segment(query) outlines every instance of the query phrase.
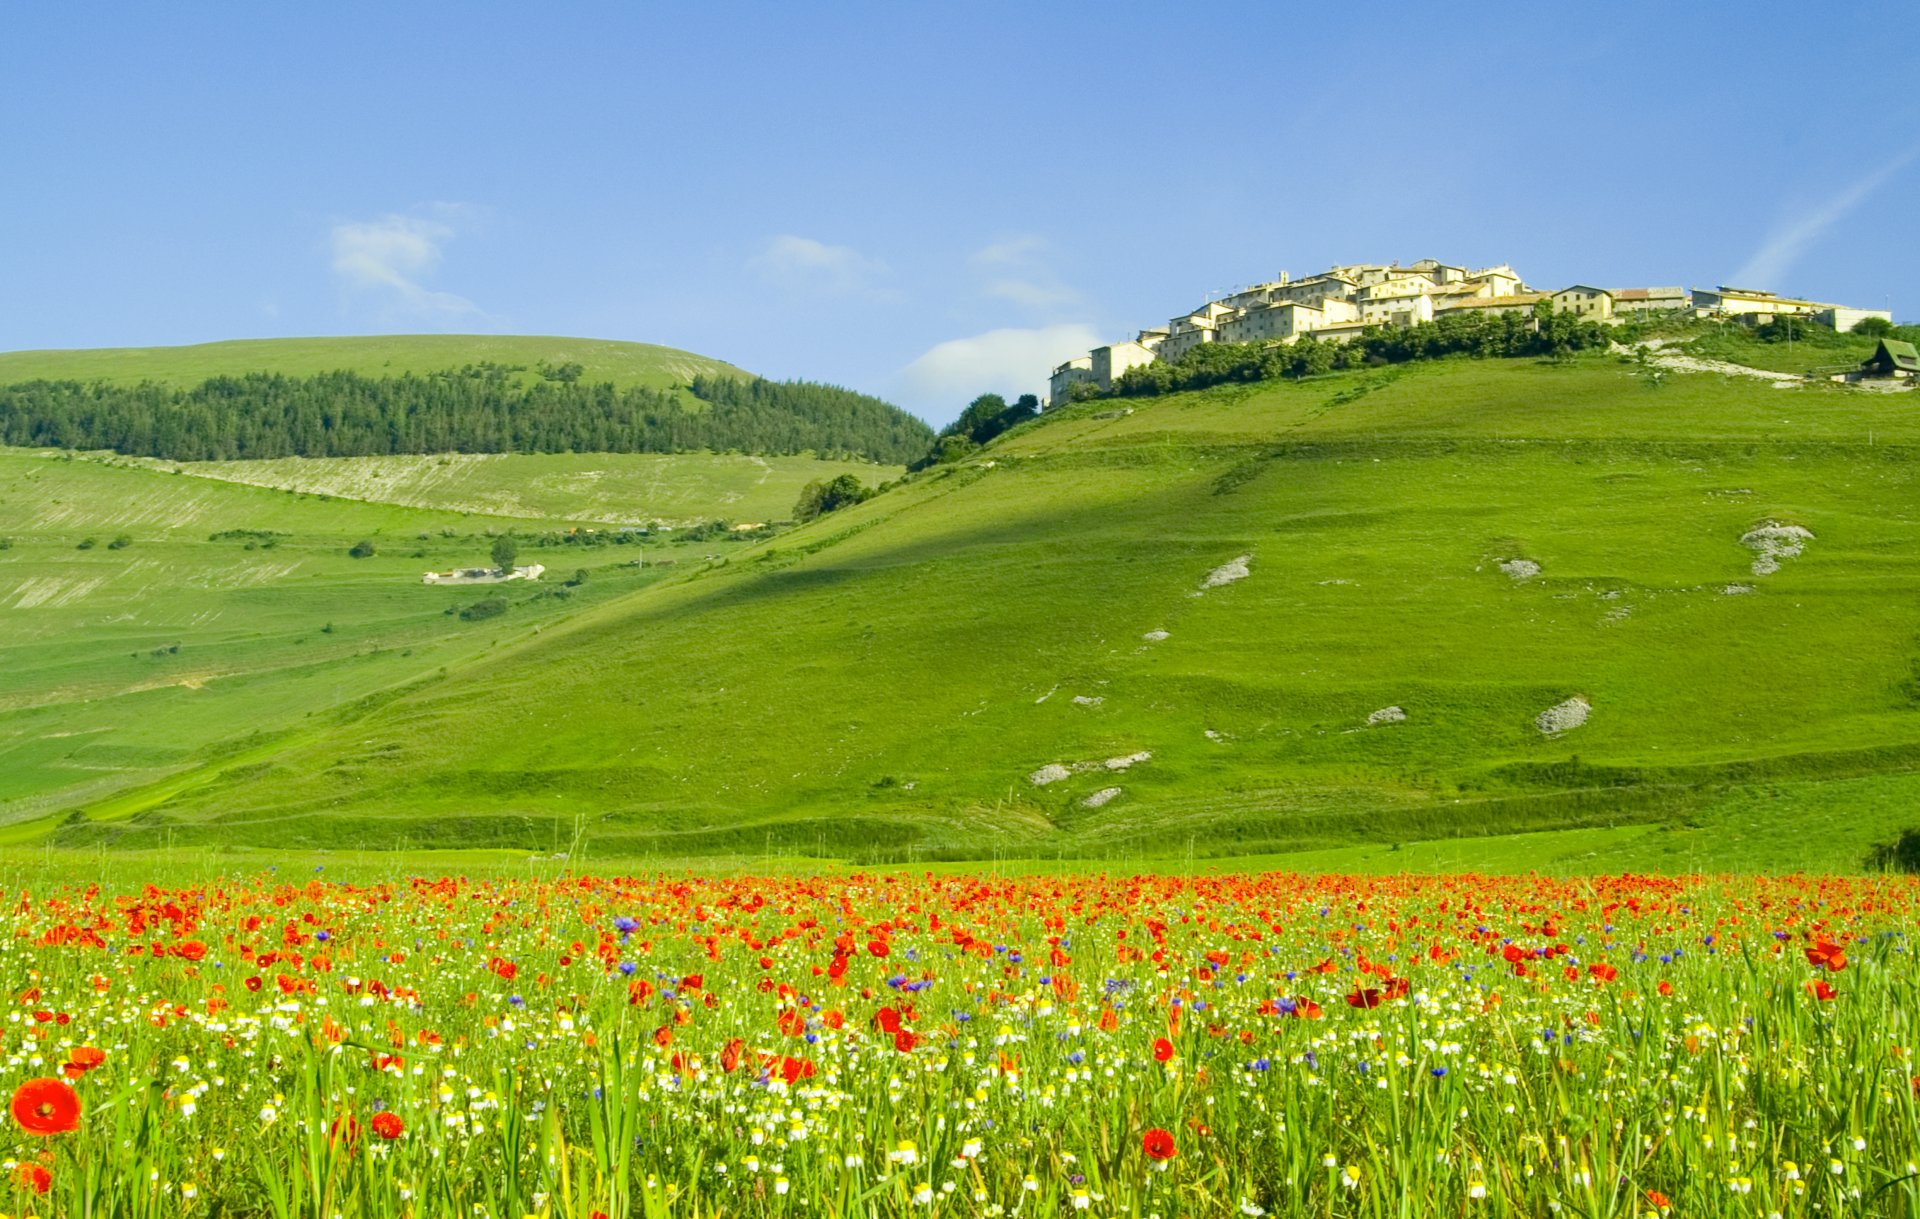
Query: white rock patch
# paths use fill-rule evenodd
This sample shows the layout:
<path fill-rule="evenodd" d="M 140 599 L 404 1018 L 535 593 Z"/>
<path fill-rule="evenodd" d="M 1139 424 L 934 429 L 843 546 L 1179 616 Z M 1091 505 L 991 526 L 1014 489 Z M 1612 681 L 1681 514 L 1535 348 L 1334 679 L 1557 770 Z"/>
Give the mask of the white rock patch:
<path fill-rule="evenodd" d="M 1769 521 L 1749 531 L 1740 538 L 1741 544 L 1756 552 L 1751 568 L 1754 575 L 1769 575 L 1779 570 L 1781 560 L 1800 556 L 1807 542 L 1814 540 L 1814 534 L 1802 527 Z"/>
<path fill-rule="evenodd" d="M 1142 751 L 1131 754 L 1107 759 L 1103 764 L 1104 768 L 1110 771 L 1123 771 L 1134 765 L 1151 760 L 1152 754 L 1146 751 Z"/>
<path fill-rule="evenodd" d="M 1501 571 L 1516 581 L 1524 581 L 1539 575 L 1542 569 L 1540 564 L 1529 559 L 1517 558 L 1502 561 L 1497 565 Z"/>
<path fill-rule="evenodd" d="M 1212 570 L 1202 583 L 1201 588 L 1205 590 L 1226 585 L 1247 578 L 1250 574 L 1248 565 L 1252 555 L 1241 555 L 1229 562 Z"/>
<path fill-rule="evenodd" d="M 1055 763 L 1042 767 L 1028 776 L 1030 783 L 1036 786 L 1043 786 L 1069 778 L 1072 772 L 1065 766 Z"/>
<path fill-rule="evenodd" d="M 1103 696 L 1095 696 L 1075 695 L 1071 701 L 1076 705 L 1094 707 L 1102 705 L 1105 701 Z"/>
<path fill-rule="evenodd" d="M 1102 807 L 1123 793 L 1120 787 L 1110 787 L 1099 790 L 1080 801 L 1081 805 L 1086 808 L 1095 809 Z"/>
<path fill-rule="evenodd" d="M 1753 585 L 1735 583 L 1724 586 L 1721 591 L 1722 595 L 1733 596 L 1751 594 L 1754 590 Z"/>
<path fill-rule="evenodd" d="M 1368 716 L 1366 721 L 1369 726 L 1402 722 L 1407 719 L 1407 715 L 1401 707 L 1396 705 L 1386 707 L 1375 711 Z"/>
<path fill-rule="evenodd" d="M 1582 697 L 1575 696 L 1545 710 L 1536 717 L 1535 724 L 1540 732 L 1549 736 L 1556 736 L 1582 726 L 1586 723 L 1592 709 L 1590 703 Z"/>
<path fill-rule="evenodd" d="M 1145 633 L 1142 637 L 1145 641 L 1152 642 L 1158 642 L 1166 640 L 1169 636 L 1169 632 L 1163 629 L 1157 629 Z"/>

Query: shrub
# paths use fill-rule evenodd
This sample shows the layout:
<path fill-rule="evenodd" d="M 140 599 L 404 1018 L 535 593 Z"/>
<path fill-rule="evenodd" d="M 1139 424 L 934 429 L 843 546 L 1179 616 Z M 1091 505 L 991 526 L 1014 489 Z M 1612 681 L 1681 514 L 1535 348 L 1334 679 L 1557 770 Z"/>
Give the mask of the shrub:
<path fill-rule="evenodd" d="M 370 557 L 376 554 L 376 546 L 370 539 L 363 539 L 348 550 L 348 554 L 356 559 Z"/>
<path fill-rule="evenodd" d="M 1855 324 L 1851 329 L 1850 333 L 1867 337 L 1885 337 L 1893 331 L 1894 327 L 1888 319 L 1876 317 L 1867 317 Z"/>
<path fill-rule="evenodd" d="M 117 536 L 108 544 L 108 548 L 114 550 L 124 549 L 128 547 L 132 544 L 133 540 L 129 535 L 122 534 Z"/>
<path fill-rule="evenodd" d="M 469 605 L 460 610 L 459 615 L 463 620 L 472 621 L 487 619 L 504 614 L 508 608 L 508 604 L 504 598 L 490 598 Z"/>
<path fill-rule="evenodd" d="M 76 549 L 84 551 L 93 549 L 97 544 L 97 539 L 91 537 L 87 537 L 82 540 L 76 545 Z"/>

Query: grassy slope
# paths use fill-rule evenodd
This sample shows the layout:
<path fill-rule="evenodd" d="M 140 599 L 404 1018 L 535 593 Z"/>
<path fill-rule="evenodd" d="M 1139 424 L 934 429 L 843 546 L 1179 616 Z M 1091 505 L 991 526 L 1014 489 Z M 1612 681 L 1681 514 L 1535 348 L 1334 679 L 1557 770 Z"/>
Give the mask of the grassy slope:
<path fill-rule="evenodd" d="M 854 468 L 843 463 L 701 455 L 570 455 L 458 458 L 458 474 L 433 480 L 436 458 L 390 459 L 391 468 L 417 467 L 404 496 L 367 491 L 366 502 L 176 475 L 127 459 L 0 449 L 0 629 L 0 824 L 78 802 L 93 804 L 132 784 L 148 782 L 260 732 L 307 725 L 331 707 L 415 679 L 659 577 L 661 569 L 630 569 L 633 547 L 527 549 L 526 560 L 544 562 L 559 577 L 587 568 L 593 577 L 564 602 L 514 585 L 515 609 L 507 617 L 467 624 L 442 612 L 488 595 L 471 589 L 421 587 L 421 570 L 486 561 L 492 530 L 544 531 L 571 519 L 785 516 L 802 482 Z M 360 461 L 298 462 L 311 485 L 351 486 Z M 230 528 L 283 533 L 271 549 L 208 538 Z M 696 547 L 648 545 L 647 556 L 690 562 L 727 542 Z M 377 542 L 376 557 L 354 561 L 345 550 L 363 537 Z M 898 471 L 859 467 L 869 483 Z M 133 540 L 124 550 L 107 545 L 121 533 Z"/>
<path fill-rule="evenodd" d="M 1916 413 L 1907 399 L 1817 385 L 1788 391 L 1698 375 L 1650 391 L 1618 363 L 1457 363 L 1135 403 L 1132 415 L 1102 421 L 1090 407 L 1015 433 L 986 455 L 996 464 L 939 473 L 726 564 L 614 601 L 254 766 L 126 822 L 69 827 L 64 842 L 248 841 L 310 847 L 383 842 L 546 845 L 584 809 L 595 850 L 678 854 L 743 849 L 874 852 L 909 844 L 986 853 L 1244 852 L 1590 826 L 1597 839 L 1515 839 L 1541 859 L 1699 859 L 1649 844 L 1646 825 L 1753 834 L 1759 855 L 1790 865 L 1796 848 L 1779 830 L 1821 816 L 1837 857 L 1853 858 L 1907 807 L 1920 740 L 1916 700 Z M 1774 575 L 1754 578 L 1740 534 L 1765 518 L 1806 524 L 1818 540 Z M 1141 750 L 1154 758 L 1124 774 L 1089 773 L 1040 789 L 1023 777 L 1044 763 L 1096 761 Z M 1556 740 L 1533 729 L 1537 712 L 1576 693 L 1595 703 L 1589 726 Z M 1239 554 L 1253 555 L 1250 579 L 1196 596 L 1207 571 Z M 1493 566 L 1508 556 L 1540 561 L 1543 576 L 1518 584 Z M 1366 729 L 1369 711 L 1401 705 L 1406 723 Z M 1098 812 L 1077 801 L 1107 785 L 1123 794 Z"/>
<path fill-rule="evenodd" d="M 584 380 L 663 387 L 684 383 L 696 374 L 749 375 L 725 362 L 662 346 L 606 340 L 537 336 L 445 335 L 375 336 L 240 340 L 172 347 L 22 351 L 0 354 L 0 384 L 39 379 L 101 380 L 128 383 L 152 379 L 190 386 L 213 376 L 267 371 L 299 376 L 344 369 L 373 376 L 421 373 L 484 362 L 533 367 L 541 362 L 584 364 Z"/>
<path fill-rule="evenodd" d="M 680 525 L 718 516 L 738 522 L 788 519 L 803 483 L 851 472 L 870 486 L 900 476 L 902 468 L 798 457 L 721 454 L 559 454 L 536 455 L 446 454 L 442 455 L 183 463 L 155 461 L 142 464 L 205 478 L 410 507 L 570 521 L 630 524 L 658 521 Z"/>

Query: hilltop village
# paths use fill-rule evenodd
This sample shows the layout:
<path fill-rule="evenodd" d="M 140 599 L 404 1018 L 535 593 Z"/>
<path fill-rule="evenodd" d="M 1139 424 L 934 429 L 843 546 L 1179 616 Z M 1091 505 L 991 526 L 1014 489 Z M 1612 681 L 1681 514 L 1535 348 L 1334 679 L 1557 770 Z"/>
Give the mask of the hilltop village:
<path fill-rule="evenodd" d="M 1344 341 L 1378 325 L 1404 327 L 1447 317 L 1530 314 L 1543 302 L 1586 321 L 1609 322 L 1658 313 L 1682 312 L 1755 321 L 1782 315 L 1802 316 L 1844 333 L 1868 317 L 1891 321 L 1891 313 L 1784 297 L 1767 291 L 1722 287 L 1709 290 L 1675 287 L 1604 288 L 1578 283 L 1553 292 L 1532 288 L 1507 263 L 1473 270 L 1425 258 L 1406 266 L 1395 264 L 1348 264 L 1297 280 L 1282 272 L 1276 280 L 1243 288 L 1127 340 L 1100 347 L 1055 367 L 1050 377 L 1050 403 L 1067 403 L 1076 384 L 1086 383 L 1106 392 L 1126 370 L 1158 360 L 1176 360 L 1202 343 L 1289 343 L 1308 333 L 1320 340 Z"/>

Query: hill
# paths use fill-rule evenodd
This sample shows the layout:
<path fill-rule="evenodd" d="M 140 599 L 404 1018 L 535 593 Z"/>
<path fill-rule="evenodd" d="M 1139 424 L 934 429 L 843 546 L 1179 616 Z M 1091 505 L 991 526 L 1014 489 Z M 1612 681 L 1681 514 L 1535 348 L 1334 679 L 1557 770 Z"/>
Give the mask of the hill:
<path fill-rule="evenodd" d="M 788 535 L 612 598 L 386 697 L 240 765 L 207 764 L 193 784 L 78 812 L 53 837 L 68 845 L 253 842 L 281 847 L 395 843 L 543 848 L 583 825 L 589 849 L 604 855 L 782 851 L 842 856 L 1224 854 L 1449 842 L 1447 859 L 1470 862 L 1475 840 L 1503 861 L 1674 866 L 1737 857 L 1750 867 L 1856 866 L 1873 844 L 1903 829 L 1920 785 L 1920 649 L 1911 608 L 1920 589 L 1920 537 L 1913 529 L 1920 422 L 1908 396 L 1687 374 L 1661 378 L 1609 357 L 1565 361 L 1455 360 L 1076 407 L 1012 430 L 963 466 L 942 467 Z"/>
<path fill-rule="evenodd" d="M 213 378 L 269 372 L 297 378 L 341 370 L 375 378 L 427 374 L 484 363 L 525 368 L 523 380 L 532 383 L 539 365 L 581 364 L 583 381 L 661 388 L 687 384 L 697 375 L 747 377 L 747 373 L 725 362 L 664 346 L 607 340 L 536 336 L 429 334 L 241 340 L 182 346 L 0 352 L 0 384 L 40 380 L 102 381 L 122 385 L 152 380 L 185 387 Z"/>
<path fill-rule="evenodd" d="M 871 485 L 899 475 L 900 468 L 802 458 L 705 454 L 404 457 L 240 463 L 158 463 L 103 455 L 0 449 L 0 825 L 165 779 L 216 758 L 231 764 L 356 700 L 421 679 L 669 574 L 746 544 L 702 521 L 775 521 L 789 514 L 803 484 L 850 473 Z M 536 585 L 424 587 L 423 570 L 487 564 L 494 534 L 515 533 L 524 563 L 542 563 L 550 574 Z M 681 527 L 652 537 L 591 526 L 656 523 Z M 499 596 L 506 612 L 487 618 L 461 617 L 475 605 Z M 364 540 L 375 553 L 357 559 L 348 552 Z"/>

